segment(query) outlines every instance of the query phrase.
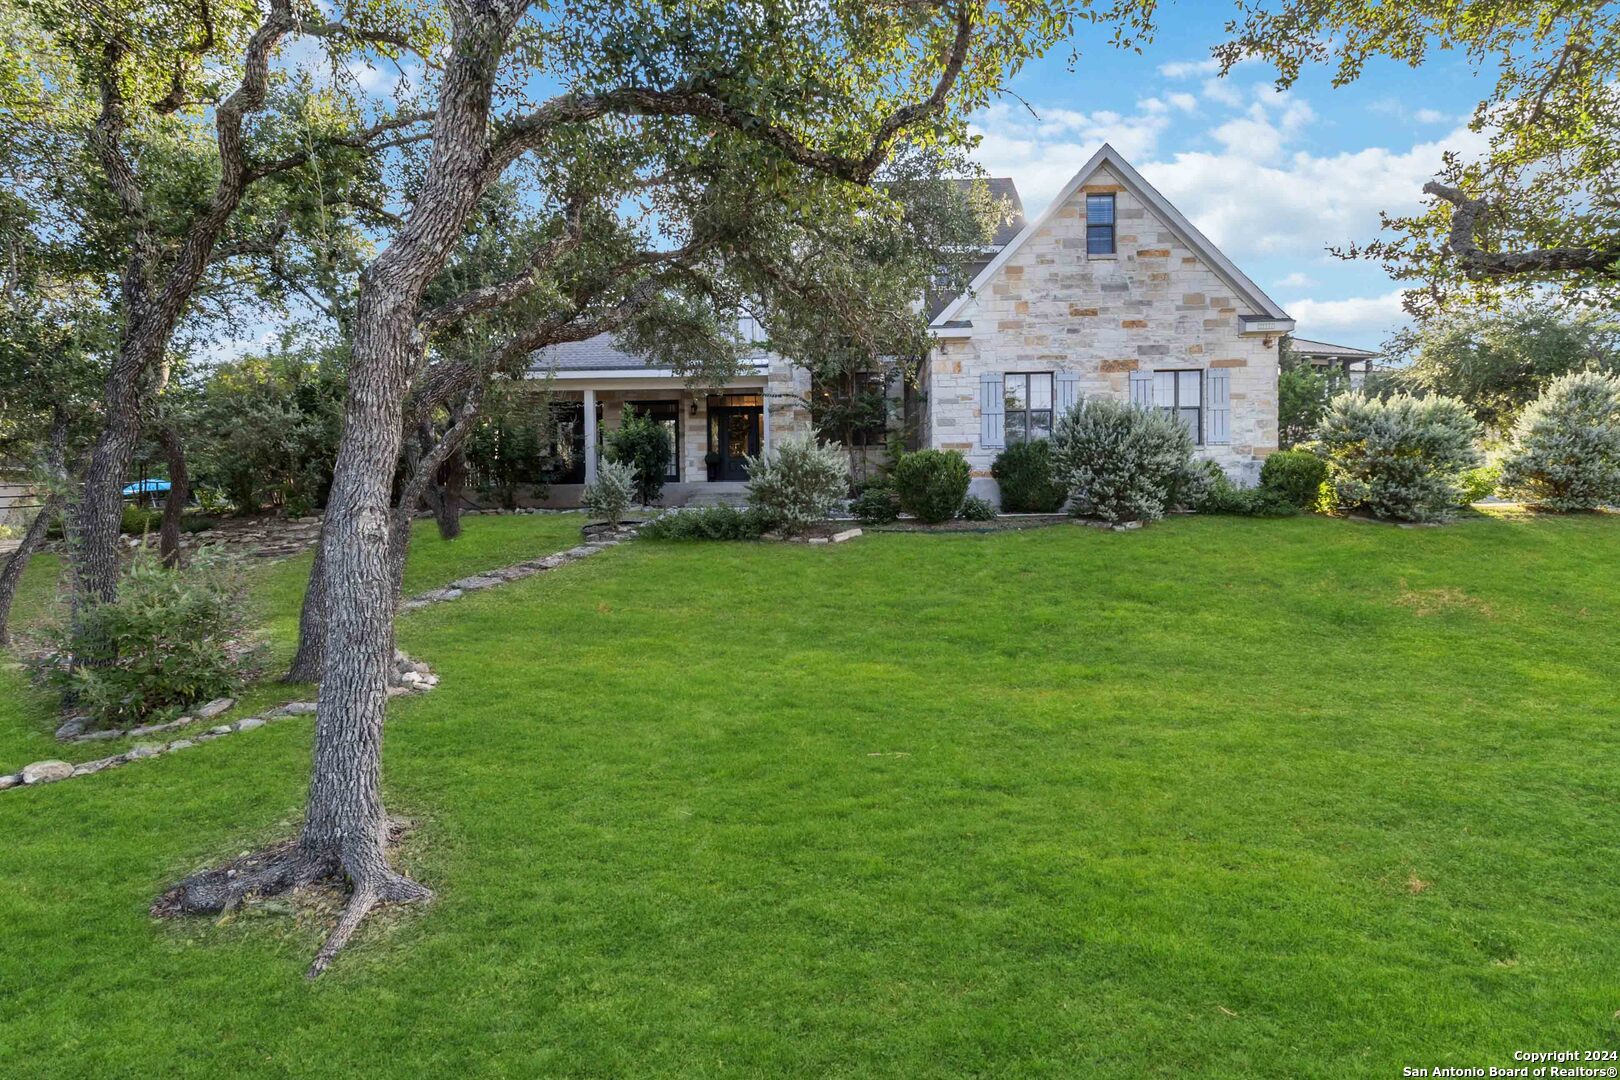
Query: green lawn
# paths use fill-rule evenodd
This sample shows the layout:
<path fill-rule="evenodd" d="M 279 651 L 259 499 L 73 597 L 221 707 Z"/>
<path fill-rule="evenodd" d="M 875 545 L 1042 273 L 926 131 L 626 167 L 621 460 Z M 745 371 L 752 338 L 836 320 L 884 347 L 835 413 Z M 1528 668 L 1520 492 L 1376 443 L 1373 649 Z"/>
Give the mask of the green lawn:
<path fill-rule="evenodd" d="M 306 779 L 311 728 L 294 721 L 99 776 L 0 797 L 0 1056 L 43 1075 L 981 1076 L 1399 1076 L 1403 1065 L 1511 1066 L 1513 1051 L 1620 1047 L 1620 871 L 1620 517 L 1475 519 L 1446 529 L 1404 530 L 1330 520 L 1179 519 L 1126 535 L 1065 526 L 1004 535 L 872 535 L 842 546 L 639 544 L 400 620 L 400 642 L 443 674 L 438 692 L 392 706 L 385 765 L 391 808 L 419 821 L 402 860 L 440 899 L 374 922 L 318 984 L 301 977 L 322 933 L 314 919 L 276 915 L 154 925 L 145 905 L 176 876 L 294 829 Z"/>
<path fill-rule="evenodd" d="M 463 519 L 464 535 L 454 542 L 440 541 L 432 521 L 420 521 L 415 524 L 404 584 L 405 595 L 422 592 L 476 572 L 514 564 L 579 544 L 581 514 L 547 514 L 530 516 L 471 516 Z M 287 700 L 295 691 L 274 681 L 274 676 L 285 670 L 296 647 L 298 615 L 313 555 L 249 565 L 254 596 L 269 647 L 269 679 L 243 693 L 240 706 L 224 718 L 240 717 Z M 62 745 L 52 736 L 58 719 L 47 696 L 34 690 L 18 670 L 0 668 L 0 771 L 11 771 L 30 761 L 46 758 L 83 762 L 128 748 L 130 741 Z M 23 578 L 14 610 L 14 625 L 25 629 L 62 610 L 59 590 L 63 564 L 55 555 L 36 555 Z"/>

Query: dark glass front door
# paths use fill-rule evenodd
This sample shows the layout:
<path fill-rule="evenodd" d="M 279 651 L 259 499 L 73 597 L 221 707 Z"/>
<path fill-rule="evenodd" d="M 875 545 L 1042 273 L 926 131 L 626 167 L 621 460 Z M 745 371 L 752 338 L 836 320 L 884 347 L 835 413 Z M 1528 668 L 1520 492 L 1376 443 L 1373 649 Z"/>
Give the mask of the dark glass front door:
<path fill-rule="evenodd" d="M 710 408 L 710 448 L 719 458 L 712 479 L 722 482 L 745 482 L 748 478 L 745 456 L 759 454 L 762 425 L 762 407 L 755 405 L 742 406 L 728 405 Z"/>

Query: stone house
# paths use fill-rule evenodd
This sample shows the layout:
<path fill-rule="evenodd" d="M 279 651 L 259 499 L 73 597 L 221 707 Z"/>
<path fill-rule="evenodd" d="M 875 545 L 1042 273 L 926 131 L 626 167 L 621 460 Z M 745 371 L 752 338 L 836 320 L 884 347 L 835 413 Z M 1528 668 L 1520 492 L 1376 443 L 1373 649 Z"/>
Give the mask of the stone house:
<path fill-rule="evenodd" d="M 996 455 L 1011 442 L 1047 436 L 1057 418 L 1082 395 L 1102 395 L 1174 411 L 1192 430 L 1200 456 L 1218 462 L 1234 479 L 1254 483 L 1260 464 L 1277 446 L 1277 382 L 1280 338 L 1295 327 L 1290 317 L 1161 195 L 1113 147 L 1105 145 L 1081 168 L 1041 215 L 1028 225 L 975 276 L 968 290 L 941 309 L 931 322 L 936 345 L 923 369 L 921 445 L 962 451 L 973 469 L 975 491 L 990 498 L 995 494 L 990 468 Z"/>
<path fill-rule="evenodd" d="M 1008 444 L 1049 435 L 1057 418 L 1083 395 L 1104 395 L 1172 411 L 1189 426 L 1201 456 L 1217 462 L 1237 481 L 1254 483 L 1261 463 L 1278 446 L 1277 383 L 1280 339 L 1294 328 L 1293 320 L 1107 144 L 1080 169 L 1039 218 L 1026 223 L 1011 180 L 992 180 L 992 191 L 1017 211 L 972 266 L 978 270 L 966 292 L 931 303 L 933 347 L 897 414 L 911 417 L 913 445 L 962 451 L 972 466 L 974 492 L 995 501 L 992 461 Z M 692 392 L 678 375 L 621 351 L 605 336 L 537 352 L 532 373 L 550 380 L 553 398 L 566 412 L 579 461 L 551 488 L 550 505 L 577 505 L 581 486 L 595 474 L 599 430 L 616 424 L 627 402 L 664 420 L 679 451 L 665 490 L 668 506 L 740 497 L 747 478 L 743 456 L 769 448 L 773 441 L 811 433 L 809 374 L 762 349 L 720 391 Z"/>

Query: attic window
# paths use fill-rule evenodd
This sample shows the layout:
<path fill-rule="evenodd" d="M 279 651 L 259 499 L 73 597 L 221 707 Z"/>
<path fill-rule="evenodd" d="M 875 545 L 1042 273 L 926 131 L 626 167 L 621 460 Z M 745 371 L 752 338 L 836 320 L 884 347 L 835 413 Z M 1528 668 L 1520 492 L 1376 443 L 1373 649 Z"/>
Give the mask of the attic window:
<path fill-rule="evenodd" d="M 1110 255 L 1115 253 L 1115 196 L 1111 193 L 1101 194 L 1088 194 L 1086 199 L 1087 219 L 1087 255 Z"/>

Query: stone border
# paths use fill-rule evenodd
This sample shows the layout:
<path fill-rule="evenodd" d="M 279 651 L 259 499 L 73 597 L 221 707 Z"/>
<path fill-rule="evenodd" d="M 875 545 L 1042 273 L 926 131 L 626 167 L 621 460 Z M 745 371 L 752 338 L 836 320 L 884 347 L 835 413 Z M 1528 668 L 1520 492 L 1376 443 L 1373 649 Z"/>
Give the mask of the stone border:
<path fill-rule="evenodd" d="M 428 591 L 410 598 L 400 605 L 400 613 L 406 613 L 436 604 L 455 600 L 470 592 L 479 591 L 513 582 L 578 561 L 618 545 L 635 531 L 630 528 L 621 527 L 601 539 L 594 539 L 561 552 L 505 567 L 476 574 L 457 580 L 442 588 Z"/>
<path fill-rule="evenodd" d="M 129 763 L 183 750 L 201 743 L 263 727 L 270 722 L 292 716 L 313 716 L 318 705 L 311 701 L 292 701 L 256 717 L 247 717 L 228 724 L 218 725 L 198 734 L 164 743 L 139 743 L 123 753 L 74 765 L 60 760 L 36 761 L 14 774 L 0 774 L 0 791 L 57 782 L 93 774 Z M 387 696 L 425 693 L 435 688 L 440 680 L 423 662 L 412 660 L 397 650 Z M 172 730 L 186 723 L 195 722 L 194 718 L 184 717 L 177 721 L 114 733 L 118 736 Z"/>

